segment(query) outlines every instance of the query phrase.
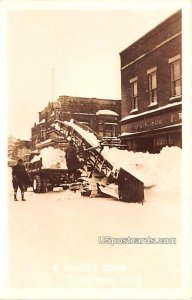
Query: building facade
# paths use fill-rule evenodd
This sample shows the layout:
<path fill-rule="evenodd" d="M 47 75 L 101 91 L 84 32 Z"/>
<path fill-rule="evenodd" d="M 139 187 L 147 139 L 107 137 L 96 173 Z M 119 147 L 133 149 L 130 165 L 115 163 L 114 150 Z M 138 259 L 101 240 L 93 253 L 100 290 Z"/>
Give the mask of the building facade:
<path fill-rule="evenodd" d="M 102 99 L 92 98 L 88 98 L 65 96 L 60 96 L 57 101 L 53 102 L 49 102 L 47 106 L 39 113 L 39 122 L 35 123 L 31 131 L 32 135 L 32 139 L 33 149 L 42 148 L 46 146 L 52 146 L 61 148 L 61 149 L 65 147 L 66 140 L 58 136 L 52 131 L 50 131 L 50 127 L 52 123 L 56 120 L 65 121 L 69 121 L 72 119 L 76 120 L 79 122 L 88 126 L 102 136 L 107 137 L 112 137 L 117 136 L 120 132 L 120 128 L 118 124 L 120 119 L 121 105 L 119 100 Z"/>
<path fill-rule="evenodd" d="M 165 146 L 182 146 L 182 72 L 181 63 L 182 55 L 181 51 L 182 37 L 182 18 L 181 11 L 178 11 L 120 53 L 121 67 L 121 87 L 122 91 L 121 112 L 121 139 L 123 144 L 127 144 L 129 150 L 138 151 L 148 151 L 153 153 L 158 152 Z"/>

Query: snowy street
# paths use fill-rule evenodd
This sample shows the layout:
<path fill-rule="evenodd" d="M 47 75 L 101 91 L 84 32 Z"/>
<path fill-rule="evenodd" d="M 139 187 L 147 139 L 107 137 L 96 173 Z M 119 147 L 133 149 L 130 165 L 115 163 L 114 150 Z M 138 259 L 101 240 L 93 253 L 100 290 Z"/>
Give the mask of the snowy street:
<path fill-rule="evenodd" d="M 11 170 L 10 168 L 9 189 L 9 288 L 47 288 L 106 287 L 119 287 L 172 288 L 179 287 L 180 281 L 180 200 L 180 163 L 177 150 L 171 151 L 172 160 L 167 168 L 157 169 L 154 163 L 154 172 L 148 174 L 158 173 L 158 185 L 150 188 L 145 188 L 145 199 L 144 204 L 121 202 L 112 198 L 94 198 L 82 197 L 79 192 L 65 191 L 55 191 L 44 194 L 34 194 L 31 188 L 24 194 L 27 201 L 22 202 L 18 191 L 18 202 L 13 201 L 13 192 L 11 184 Z M 138 238 L 176 238 L 176 244 L 116 244 L 112 245 L 99 243 L 99 237 L 109 236 L 113 238 L 125 238 L 129 237 Z M 177 161 L 173 153 L 177 153 Z M 171 172 L 167 171 L 171 164 Z"/>
<path fill-rule="evenodd" d="M 192 233 L 191 199 L 192 141 L 191 73 L 190 62 L 191 56 L 189 24 L 192 20 L 192 1 L 149 1 L 145 0 L 81 1 L 55 0 L 37 1 L 11 1 L 1 0 L 0 5 L 0 32 L 2 85 L 0 89 L 2 102 L 1 167 L 2 178 L 0 220 L 0 300 L 30 300 L 34 299 L 51 300 L 78 299 L 99 300 L 155 300 L 166 299 L 171 300 L 192 299 L 192 272 L 191 263 Z"/>

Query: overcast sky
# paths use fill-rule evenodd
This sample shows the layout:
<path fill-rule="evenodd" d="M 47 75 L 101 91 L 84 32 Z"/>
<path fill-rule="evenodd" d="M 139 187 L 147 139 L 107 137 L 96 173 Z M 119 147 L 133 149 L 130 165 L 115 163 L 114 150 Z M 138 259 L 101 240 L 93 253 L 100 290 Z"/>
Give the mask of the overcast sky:
<path fill-rule="evenodd" d="M 44 9 L 20 9 L 7 11 L 7 25 L 8 95 L 8 118 L 9 122 L 8 133 L 18 138 L 30 139 L 32 125 L 38 121 L 38 114 L 50 101 L 55 100 L 61 95 L 117 99 L 121 99 L 120 76 L 120 60 L 119 53 L 166 18 L 178 10 L 178 6 L 170 7 L 166 6 L 153 8 L 147 7 L 143 9 L 138 8 L 134 9 L 113 9 L 109 8 L 105 9 L 56 9 L 47 10 L 45 5 Z"/>

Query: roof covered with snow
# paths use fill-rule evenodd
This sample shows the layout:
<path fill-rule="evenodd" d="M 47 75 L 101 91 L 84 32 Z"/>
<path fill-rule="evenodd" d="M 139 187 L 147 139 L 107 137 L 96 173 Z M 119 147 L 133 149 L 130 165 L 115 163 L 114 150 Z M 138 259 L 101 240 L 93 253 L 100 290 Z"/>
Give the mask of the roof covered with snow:
<path fill-rule="evenodd" d="M 109 110 L 100 110 L 96 112 L 96 115 L 108 115 L 115 116 L 119 116 L 116 112 Z"/>

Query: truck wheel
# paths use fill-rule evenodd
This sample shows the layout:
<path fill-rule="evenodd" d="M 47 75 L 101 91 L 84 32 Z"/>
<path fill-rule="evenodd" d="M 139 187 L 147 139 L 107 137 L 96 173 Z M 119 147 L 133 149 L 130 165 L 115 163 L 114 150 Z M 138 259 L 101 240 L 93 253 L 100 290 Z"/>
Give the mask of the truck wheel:
<path fill-rule="evenodd" d="M 41 177 L 39 175 L 35 175 L 33 181 L 33 191 L 36 193 L 40 193 L 41 192 L 42 184 Z"/>
<path fill-rule="evenodd" d="M 41 191 L 42 193 L 46 193 L 48 190 L 47 186 L 47 182 L 46 179 L 42 179 L 42 184 Z"/>

